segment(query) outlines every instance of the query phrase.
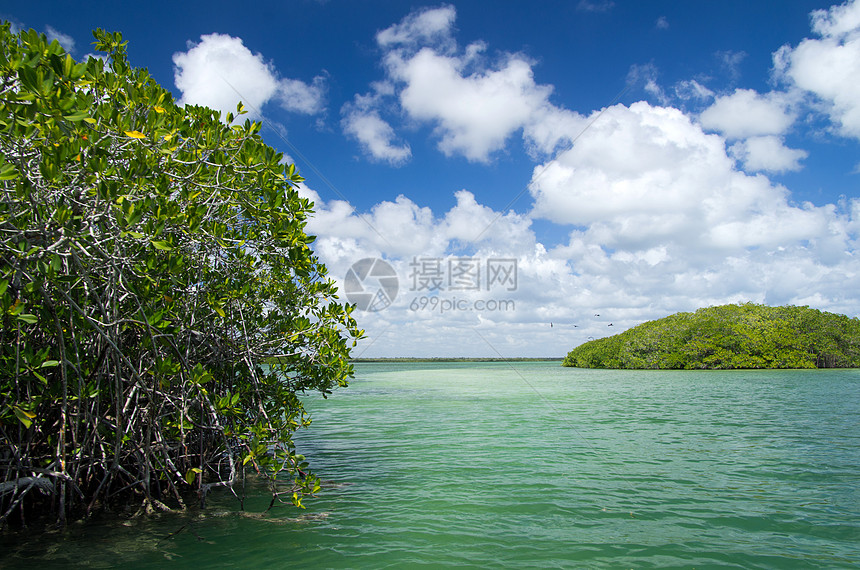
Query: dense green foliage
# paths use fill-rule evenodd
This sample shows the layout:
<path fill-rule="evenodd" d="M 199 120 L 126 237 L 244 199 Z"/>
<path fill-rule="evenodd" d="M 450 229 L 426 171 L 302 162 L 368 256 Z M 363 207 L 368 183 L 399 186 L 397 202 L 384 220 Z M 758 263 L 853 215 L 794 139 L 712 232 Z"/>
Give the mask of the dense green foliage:
<path fill-rule="evenodd" d="M 860 367 L 860 320 L 804 307 L 791 306 L 771 307 L 747 303 L 706 308 L 690 313 L 678 313 L 665 318 L 644 323 L 617 335 L 588 342 L 572 350 L 564 359 L 563 366 L 590 368 L 655 369 L 707 369 Z"/>
<path fill-rule="evenodd" d="M 62 520 L 131 499 L 146 508 L 182 505 L 192 491 L 203 497 L 215 485 L 233 490 L 247 470 L 269 477 L 274 494 L 300 505 L 302 494 L 319 488 L 292 444 L 294 430 L 310 422 L 296 394 L 308 390 L 327 393 L 353 375 L 348 350 L 361 333 L 311 249 L 303 227 L 313 205 L 294 189 L 303 178 L 259 137 L 259 123 L 232 124 L 236 119 L 202 107 L 181 107 L 145 71 L 130 67 L 121 35 L 96 31 L 96 47 L 108 56 L 77 63 L 55 42 L 32 31 L 15 35 L 6 23 L 0 29 L 0 347 L 0 524 L 38 508 Z"/>

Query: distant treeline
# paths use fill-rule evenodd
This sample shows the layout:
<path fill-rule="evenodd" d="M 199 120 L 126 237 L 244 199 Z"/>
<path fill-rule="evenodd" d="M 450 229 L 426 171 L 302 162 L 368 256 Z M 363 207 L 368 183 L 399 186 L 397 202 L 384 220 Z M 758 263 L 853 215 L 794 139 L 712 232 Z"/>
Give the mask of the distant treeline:
<path fill-rule="evenodd" d="M 563 361 L 563 366 L 588 368 L 639 369 L 780 369 L 803 368 L 843 368 L 860 367 L 860 319 L 797 306 L 772 307 L 750 303 L 703 308 L 693 313 L 679 313 L 657 320 L 644 323 L 617 335 L 588 342 L 573 349 Z"/>
<path fill-rule="evenodd" d="M 479 357 L 388 357 L 386 358 L 357 358 L 349 360 L 352 363 L 410 363 L 415 362 L 419 363 L 428 362 L 532 362 L 555 361 L 562 361 L 562 357 L 527 357 L 505 358 Z"/>

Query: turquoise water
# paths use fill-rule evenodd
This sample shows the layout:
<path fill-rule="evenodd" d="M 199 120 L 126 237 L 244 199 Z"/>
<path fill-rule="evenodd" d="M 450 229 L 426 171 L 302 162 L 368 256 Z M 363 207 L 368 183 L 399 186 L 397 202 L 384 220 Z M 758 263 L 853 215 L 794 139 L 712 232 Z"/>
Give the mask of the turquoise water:
<path fill-rule="evenodd" d="M 326 484 L 316 498 L 307 499 L 305 512 L 282 506 L 260 517 L 269 500 L 261 494 L 251 501 L 245 514 L 230 512 L 236 503 L 225 498 L 202 513 L 162 515 L 152 520 L 127 521 L 124 525 L 89 523 L 35 543 L 4 547 L 0 565 L 57 567 L 71 564 L 94 567 L 259 567 L 382 568 L 424 567 L 611 568 L 848 568 L 860 563 L 860 370 L 692 372 L 601 371 L 560 368 L 557 362 L 518 363 L 359 364 L 352 385 L 327 399 L 308 398 L 315 424 L 296 440 Z"/>

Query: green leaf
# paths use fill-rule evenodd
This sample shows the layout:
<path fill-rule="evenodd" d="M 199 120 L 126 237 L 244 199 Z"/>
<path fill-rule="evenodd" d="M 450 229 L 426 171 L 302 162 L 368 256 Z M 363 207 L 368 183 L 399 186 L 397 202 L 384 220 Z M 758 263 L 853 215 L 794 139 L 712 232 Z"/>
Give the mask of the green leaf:
<path fill-rule="evenodd" d="M 73 80 L 77 80 L 81 78 L 85 74 L 86 70 L 86 63 L 80 63 L 73 66 L 69 74 L 70 78 Z"/>
<path fill-rule="evenodd" d="M 36 418 L 36 414 L 23 410 L 17 406 L 12 407 L 14 413 L 21 423 L 28 429 L 32 424 L 32 420 Z"/>
<path fill-rule="evenodd" d="M 84 110 L 80 110 L 76 112 L 68 115 L 64 115 L 64 119 L 74 122 L 79 122 L 85 119 L 89 116 L 88 112 Z"/>
<path fill-rule="evenodd" d="M 153 326 L 162 320 L 163 312 L 162 310 L 158 310 L 154 314 L 145 316 L 149 325 Z"/>
<path fill-rule="evenodd" d="M 192 370 L 192 382 L 196 384 L 201 384 L 206 383 L 214 379 L 214 378 L 210 372 L 206 371 L 199 362 Z"/>
<path fill-rule="evenodd" d="M 31 324 L 36 324 L 38 321 L 38 316 L 31 314 L 17 314 L 17 319 L 26 323 Z"/>
<path fill-rule="evenodd" d="M 47 360 L 41 364 L 40 368 L 57 367 L 60 363 L 60 361 L 56 360 Z"/>
<path fill-rule="evenodd" d="M 3 164 L 0 168 L 0 180 L 13 180 L 18 178 L 19 174 L 18 170 L 14 165 L 10 164 Z"/>
<path fill-rule="evenodd" d="M 153 246 L 157 249 L 166 251 L 170 251 L 174 248 L 166 241 L 160 241 L 152 240 L 151 242 Z"/>

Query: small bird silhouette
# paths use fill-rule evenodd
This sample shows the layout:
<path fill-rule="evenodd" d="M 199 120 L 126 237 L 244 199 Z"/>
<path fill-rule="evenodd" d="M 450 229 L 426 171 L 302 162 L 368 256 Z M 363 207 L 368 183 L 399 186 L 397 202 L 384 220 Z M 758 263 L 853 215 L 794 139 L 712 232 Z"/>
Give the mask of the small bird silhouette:
<path fill-rule="evenodd" d="M 597 317 L 601 316 L 598 314 L 593 315 L 596 317 Z"/>
<path fill-rule="evenodd" d="M 606 326 L 614 326 L 612 325 L 614 324 L 610 323 Z"/>

